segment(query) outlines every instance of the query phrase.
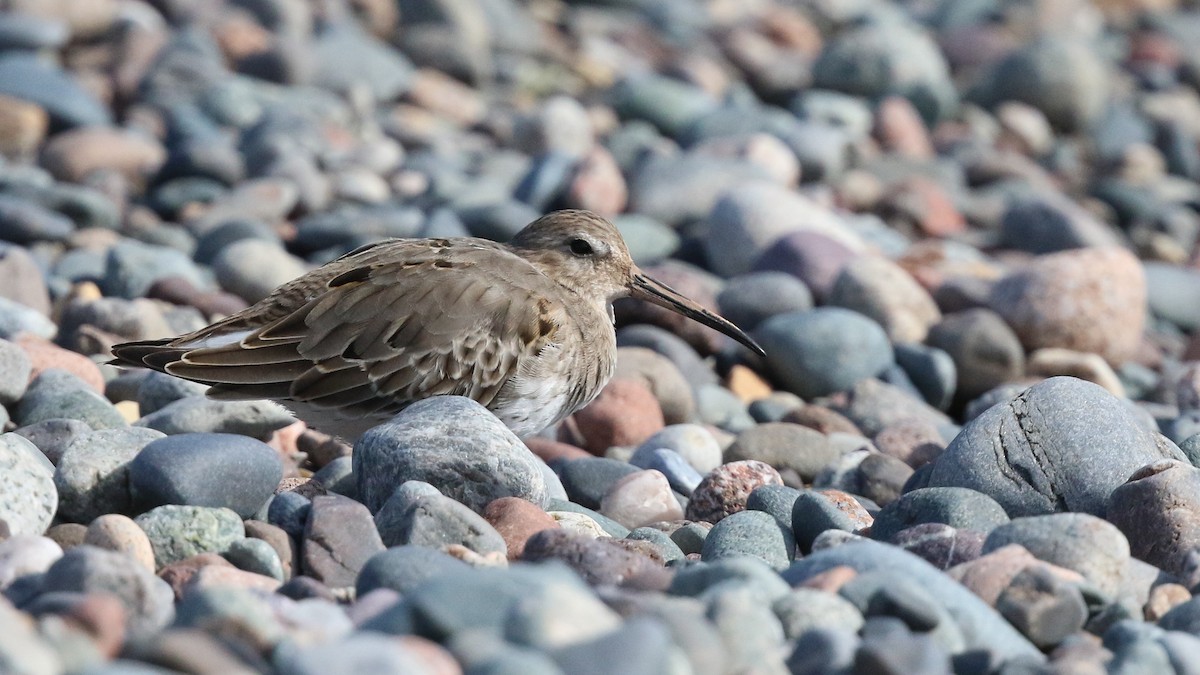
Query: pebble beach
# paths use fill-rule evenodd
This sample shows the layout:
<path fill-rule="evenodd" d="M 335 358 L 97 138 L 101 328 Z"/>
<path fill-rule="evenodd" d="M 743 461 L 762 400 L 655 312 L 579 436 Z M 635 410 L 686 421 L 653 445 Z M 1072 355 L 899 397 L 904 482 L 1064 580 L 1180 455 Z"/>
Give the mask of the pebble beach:
<path fill-rule="evenodd" d="M 0 21 L 0 674 L 29 675 L 425 675 L 1195 674 L 1200 657 L 1200 449 L 1200 3 L 1168 0 L 8 0 Z M 617 374 L 594 402 L 537 436 L 519 438 L 478 402 L 448 395 L 419 401 L 350 444 L 305 426 L 272 402 L 210 400 L 202 384 L 108 364 L 113 344 L 185 334 L 258 302 L 279 285 L 363 245 L 393 237 L 480 237 L 504 242 L 545 212 L 586 208 L 614 222 L 640 268 L 749 332 L 767 356 L 655 305 L 616 302 Z"/>

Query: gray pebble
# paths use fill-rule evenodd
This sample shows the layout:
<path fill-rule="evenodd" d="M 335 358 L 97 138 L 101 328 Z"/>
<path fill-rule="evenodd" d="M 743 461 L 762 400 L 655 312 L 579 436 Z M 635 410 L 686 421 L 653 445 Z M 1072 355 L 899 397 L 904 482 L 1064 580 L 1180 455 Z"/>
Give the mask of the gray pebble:
<path fill-rule="evenodd" d="M 952 527 L 973 530 L 986 534 L 999 525 L 1009 522 L 1009 518 L 1002 507 L 994 500 L 980 492 L 966 488 L 948 487 L 933 487 L 914 490 L 903 495 L 896 501 L 884 507 L 877 516 L 872 527 L 872 537 L 882 541 L 890 541 L 900 531 L 922 523 L 942 523 Z"/>
<path fill-rule="evenodd" d="M 49 527 L 59 507 L 60 498 L 54 479 L 54 469 L 36 447 L 23 437 L 12 433 L 0 435 L 0 520 L 4 521 L 11 535 L 40 535 Z"/>
<path fill-rule="evenodd" d="M 148 637 L 161 630 L 171 621 L 175 614 L 174 595 L 169 585 L 144 567 L 133 563 L 126 555 L 82 544 L 67 550 L 60 559 L 49 568 L 42 579 L 42 592 L 107 592 L 117 597 L 128 612 L 127 625 L 131 638 Z"/>
<path fill-rule="evenodd" d="M 240 434 L 259 439 L 266 439 L 276 430 L 294 423 L 295 419 L 284 408 L 270 401 L 222 401 L 196 396 L 179 399 L 152 413 L 145 415 L 134 424 L 158 430 L 167 435 L 194 433 Z"/>
<path fill-rule="evenodd" d="M 392 513 L 387 507 L 393 503 L 390 499 L 376 516 L 375 522 L 385 546 L 414 545 L 440 549 L 453 545 L 460 545 L 479 554 L 506 556 L 508 547 L 500 534 L 481 516 L 453 499 L 438 494 L 419 496 L 406 505 L 402 513 Z"/>
<path fill-rule="evenodd" d="M 240 569 L 250 572 L 270 577 L 282 582 L 286 580 L 282 563 L 277 552 L 269 543 L 261 539 L 252 538 L 236 539 L 220 555 Z"/>
<path fill-rule="evenodd" d="M 243 518 L 252 516 L 273 494 L 283 475 L 283 467 L 278 453 L 268 445 L 252 438 L 230 434 L 178 434 L 149 442 L 128 466 L 129 488 L 137 505 L 142 509 L 171 504 L 229 508 Z"/>
<path fill-rule="evenodd" d="M 241 518 L 230 509 L 195 506 L 163 505 L 139 516 L 134 521 L 145 531 L 154 551 L 156 564 L 161 567 L 205 552 L 220 553 L 228 549 L 234 541 L 244 538 L 245 533 Z"/>
<path fill-rule="evenodd" d="M 17 345 L 9 341 L 0 339 L 0 405 L 8 406 L 19 400 L 24 393 L 29 382 L 32 369 L 32 364 L 27 354 Z"/>
<path fill-rule="evenodd" d="M 147 444 L 164 437 L 159 431 L 132 427 L 105 429 L 77 435 L 64 450 L 54 474 L 54 481 L 59 493 L 61 517 L 69 521 L 87 524 L 99 516 L 109 513 L 133 513 L 133 501 L 130 489 L 130 463 Z"/>
<path fill-rule="evenodd" d="M 701 560 L 711 561 L 734 556 L 751 555 L 761 558 L 776 569 L 784 569 L 795 552 L 795 542 L 790 529 L 783 526 L 769 513 L 748 510 L 729 515 L 716 523 L 706 538 L 701 553 Z"/>
<path fill-rule="evenodd" d="M 50 419 L 62 418 L 75 419 L 85 422 L 95 429 L 108 429 L 128 426 L 126 421 L 113 405 L 80 378 L 64 370 L 50 369 L 44 371 L 35 378 L 17 405 L 13 417 L 18 426 L 26 426 Z"/>
<path fill-rule="evenodd" d="M 446 396 L 427 399 L 412 405 L 389 422 L 370 430 L 357 441 L 354 454 L 354 473 L 358 478 L 359 496 L 370 509 L 377 511 L 390 496 L 396 485 L 408 480 L 421 480 L 432 484 L 445 494 L 479 512 L 491 501 L 501 496 L 518 496 L 544 507 L 546 488 L 539 461 L 497 418 L 477 403 L 467 398 Z"/>
<path fill-rule="evenodd" d="M 861 314 L 840 308 L 819 308 L 814 310 L 777 315 L 763 322 L 754 333 L 755 338 L 767 353 L 767 361 L 773 375 L 789 390 L 807 399 L 849 389 L 859 380 L 876 375 L 892 364 L 894 356 L 886 335 L 881 326 Z"/>

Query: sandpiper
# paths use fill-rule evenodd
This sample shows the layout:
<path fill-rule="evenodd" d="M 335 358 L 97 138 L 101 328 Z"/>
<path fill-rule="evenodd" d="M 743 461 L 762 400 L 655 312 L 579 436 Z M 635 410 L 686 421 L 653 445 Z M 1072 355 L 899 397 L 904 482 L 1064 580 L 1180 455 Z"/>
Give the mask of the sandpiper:
<path fill-rule="evenodd" d="M 550 426 L 593 400 L 615 372 L 616 346 L 611 301 L 628 295 L 658 304 L 722 332 L 762 355 L 762 349 L 736 326 L 646 275 L 634 264 L 619 231 L 608 221 L 588 211 L 562 210 L 534 220 L 505 245 L 478 238 L 392 239 L 364 246 L 283 285 L 257 304 L 197 331 L 174 338 L 124 343 L 113 346 L 114 363 L 150 368 L 210 386 L 208 395 L 221 400 L 272 399 L 312 426 L 351 441 L 415 401 L 437 395 L 463 395 L 482 403 L 518 435 L 529 435 Z"/>

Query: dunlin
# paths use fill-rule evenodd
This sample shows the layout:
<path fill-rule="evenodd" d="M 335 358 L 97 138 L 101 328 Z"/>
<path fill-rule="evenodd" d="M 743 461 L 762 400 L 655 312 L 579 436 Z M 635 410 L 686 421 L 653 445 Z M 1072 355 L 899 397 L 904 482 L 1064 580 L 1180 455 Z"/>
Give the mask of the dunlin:
<path fill-rule="evenodd" d="M 387 240 L 360 248 L 279 287 L 259 303 L 195 332 L 169 339 L 122 343 L 113 348 L 116 363 L 150 368 L 210 386 L 208 396 L 226 400 L 269 399 L 277 401 L 314 427 L 351 441 L 418 399 L 447 394 L 467 396 L 484 405 L 518 435 L 532 434 L 557 422 L 594 399 L 613 374 L 617 355 L 611 301 L 627 296 L 648 300 L 720 331 L 761 354 L 761 348 L 736 326 L 646 275 L 634 263 L 616 227 L 591 212 L 568 210 L 545 215 L 524 228 L 507 245 L 474 238 Z"/>

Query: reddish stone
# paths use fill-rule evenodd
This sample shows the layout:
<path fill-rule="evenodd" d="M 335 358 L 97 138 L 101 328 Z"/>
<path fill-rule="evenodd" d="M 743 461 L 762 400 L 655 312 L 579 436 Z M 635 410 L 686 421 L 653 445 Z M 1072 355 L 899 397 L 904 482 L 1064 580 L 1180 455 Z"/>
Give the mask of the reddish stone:
<path fill-rule="evenodd" d="M 905 98 L 897 96 L 890 96 L 881 102 L 876 111 L 874 132 L 882 147 L 889 152 L 915 159 L 932 159 L 935 154 L 928 130 L 913 104 Z"/>
<path fill-rule="evenodd" d="M 27 354 L 32 364 L 30 382 L 44 371 L 50 369 L 62 369 L 74 374 L 88 384 L 98 393 L 103 394 L 105 386 L 104 379 L 96 363 L 85 356 L 65 349 L 36 336 L 26 333 L 19 334 L 15 341 Z"/>
<path fill-rule="evenodd" d="M 541 437 L 531 437 L 524 440 L 525 444 L 534 454 L 547 463 L 560 459 L 571 460 L 593 456 L 585 450 L 574 445 Z"/>
<path fill-rule="evenodd" d="M 782 485 L 783 481 L 778 471 L 766 463 L 755 460 L 744 460 L 725 464 L 711 471 L 701 482 L 693 493 L 687 508 L 686 515 L 687 520 L 703 521 L 714 523 L 733 513 L 745 510 L 747 500 L 751 492 L 759 486 L 769 484 Z"/>
<path fill-rule="evenodd" d="M 177 600 L 181 599 L 186 588 L 193 578 L 203 567 L 213 566 L 237 569 L 219 554 L 208 552 L 203 553 L 166 565 L 159 571 L 158 576 L 168 583 L 171 587 Z"/>
<path fill-rule="evenodd" d="M 523 555 L 527 540 L 539 531 L 560 527 L 554 518 L 533 503 L 517 497 L 503 497 L 489 502 L 484 512 L 484 517 L 499 533 L 505 541 L 509 560 L 517 560 Z"/>
<path fill-rule="evenodd" d="M 637 446 L 665 426 L 663 414 L 657 399 L 646 385 L 638 381 L 626 379 L 614 379 L 606 385 L 597 399 L 574 414 L 574 421 L 579 432 L 585 449 L 596 455 L 603 455 L 608 448 L 615 446 Z"/>

